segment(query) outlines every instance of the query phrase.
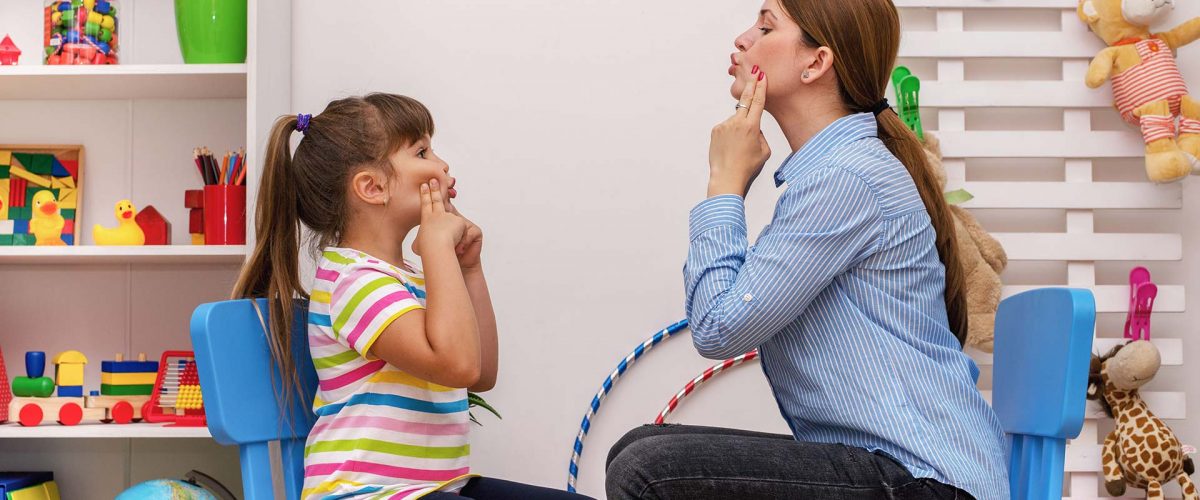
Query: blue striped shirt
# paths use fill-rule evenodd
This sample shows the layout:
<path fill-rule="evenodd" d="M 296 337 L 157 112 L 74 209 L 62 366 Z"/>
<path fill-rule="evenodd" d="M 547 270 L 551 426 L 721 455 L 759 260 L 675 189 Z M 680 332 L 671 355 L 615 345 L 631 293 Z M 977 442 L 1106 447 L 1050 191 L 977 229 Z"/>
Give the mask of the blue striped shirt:
<path fill-rule="evenodd" d="M 962 489 L 980 499 L 1008 499 L 1007 448 L 999 420 L 975 386 L 979 372 L 949 329 L 944 299 L 945 271 L 935 247 L 935 232 L 911 176 L 878 138 L 875 116 L 866 113 L 846 116 L 834 122 L 788 158 L 775 174 L 776 185 L 788 184 L 777 203 L 771 223 L 763 229 L 754 246 L 749 246 L 743 199 L 735 195 L 714 196 L 702 202 L 691 211 L 689 256 L 685 267 L 686 307 L 696 349 L 705 357 L 722 360 L 759 347 L 764 373 L 796 440 L 850 445 L 885 453 L 903 463 L 916 478 L 930 478 Z"/>

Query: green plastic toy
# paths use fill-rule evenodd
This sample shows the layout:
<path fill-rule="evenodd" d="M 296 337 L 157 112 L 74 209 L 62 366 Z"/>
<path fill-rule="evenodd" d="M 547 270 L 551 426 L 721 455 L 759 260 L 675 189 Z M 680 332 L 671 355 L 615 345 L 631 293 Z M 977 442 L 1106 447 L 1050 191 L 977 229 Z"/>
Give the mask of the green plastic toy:
<path fill-rule="evenodd" d="M 896 110 L 902 121 L 915 133 L 918 138 L 923 141 L 924 137 L 919 108 L 920 79 L 911 73 L 907 67 L 897 66 L 892 73 L 892 81 L 896 96 Z"/>

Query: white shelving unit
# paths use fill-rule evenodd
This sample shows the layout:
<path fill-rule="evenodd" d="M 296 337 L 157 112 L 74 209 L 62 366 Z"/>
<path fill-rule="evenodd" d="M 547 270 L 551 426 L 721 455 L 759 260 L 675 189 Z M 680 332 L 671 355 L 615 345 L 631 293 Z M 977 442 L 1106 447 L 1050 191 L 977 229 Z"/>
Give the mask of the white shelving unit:
<path fill-rule="evenodd" d="M 33 427 L 23 427 L 14 423 L 0 424 L 0 439 L 16 438 L 21 439 L 44 438 L 196 438 L 212 438 L 207 427 L 170 427 L 165 424 L 137 423 L 121 425 L 111 424 L 78 425 L 74 426 L 44 425 Z"/>
<path fill-rule="evenodd" d="M 202 65 L 170 64 L 136 65 L 89 66 L 0 66 L 0 95 L 7 99 L 146 99 L 150 98 L 169 99 L 246 98 L 246 64 L 224 64 Z"/>
<path fill-rule="evenodd" d="M 123 4 L 122 65 L 46 67 L 36 63 L 42 0 L 18 0 L 0 5 L 0 18 L 24 53 L 19 66 L 0 66 L 0 144 L 81 144 L 86 148 L 81 219 L 76 233 L 82 245 L 66 247 L 0 247 L 0 318 L 0 342 L 9 379 L 24 374 L 24 352 L 45 351 L 48 357 L 73 348 L 90 358 L 85 368 L 85 391 L 100 388 L 100 362 L 119 352 L 131 356 L 144 352 L 153 360 L 166 350 L 191 349 L 189 325 L 192 310 L 201 303 L 227 299 L 240 267 L 253 247 L 258 164 L 271 120 L 289 111 L 291 96 L 291 3 L 285 0 L 249 1 L 247 62 L 243 64 L 184 65 L 176 47 L 173 12 L 170 2 L 130 2 Z M 179 477 L 190 469 L 205 471 L 234 491 L 241 491 L 237 448 L 218 446 L 206 427 L 174 427 L 147 423 L 23 427 L 11 422 L 0 425 L 0 470 L 54 470 L 64 498 L 110 498 L 134 483 L 156 478 Z M 183 207 L 183 191 L 203 186 L 191 160 L 191 149 L 202 144 L 218 151 L 247 147 L 247 245 L 189 246 L 187 209 Z M 113 225 L 112 204 L 127 197 L 139 208 L 153 204 L 171 224 L 173 246 L 95 247 L 90 237 L 92 224 Z"/>
<path fill-rule="evenodd" d="M 247 247 L 243 245 L 221 246 L 201 246 L 179 245 L 151 246 L 101 246 L 84 245 L 61 247 L 34 247 L 30 246 L 8 247 L 0 247 L 0 264 L 212 264 L 216 263 L 235 264 L 242 262 L 246 258 Z"/>

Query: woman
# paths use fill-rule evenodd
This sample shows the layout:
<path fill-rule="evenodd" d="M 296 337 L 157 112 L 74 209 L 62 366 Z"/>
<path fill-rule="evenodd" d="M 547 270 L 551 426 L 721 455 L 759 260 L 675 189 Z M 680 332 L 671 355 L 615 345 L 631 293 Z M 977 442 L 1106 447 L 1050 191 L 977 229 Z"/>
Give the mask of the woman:
<path fill-rule="evenodd" d="M 693 209 L 690 219 L 690 249 L 685 271 L 687 309 L 697 350 L 707 358 L 722 359 L 759 347 L 764 372 L 793 435 L 782 436 L 734 430 L 685 426 L 645 427 L 629 432 L 610 452 L 607 485 L 609 498 L 1008 498 L 1005 443 L 998 419 L 975 387 L 978 369 L 960 347 L 968 327 L 962 275 L 955 250 L 953 222 L 936 181 L 927 169 L 920 143 L 888 106 L 883 94 L 899 47 L 899 16 L 890 0 L 766 0 L 754 26 L 736 39 L 730 74 L 735 77 L 736 115 L 714 128 L 711 141 L 708 198 Z M 750 248 L 742 200 L 771 153 L 759 127 L 763 110 L 775 117 L 794 152 L 772 176 L 777 186 L 785 185 L 772 221 Z"/>

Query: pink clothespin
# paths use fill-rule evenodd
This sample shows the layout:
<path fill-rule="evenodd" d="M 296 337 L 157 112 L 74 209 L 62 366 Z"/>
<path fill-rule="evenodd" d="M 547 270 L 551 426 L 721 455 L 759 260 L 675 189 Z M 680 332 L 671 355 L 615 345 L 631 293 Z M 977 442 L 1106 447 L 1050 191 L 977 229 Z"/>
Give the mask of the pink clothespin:
<path fill-rule="evenodd" d="M 1147 269 L 1139 266 L 1130 271 L 1130 301 L 1124 331 L 1125 338 L 1133 340 L 1150 340 L 1150 319 L 1155 299 L 1157 295 L 1157 287 L 1151 280 L 1151 275 Z"/>

